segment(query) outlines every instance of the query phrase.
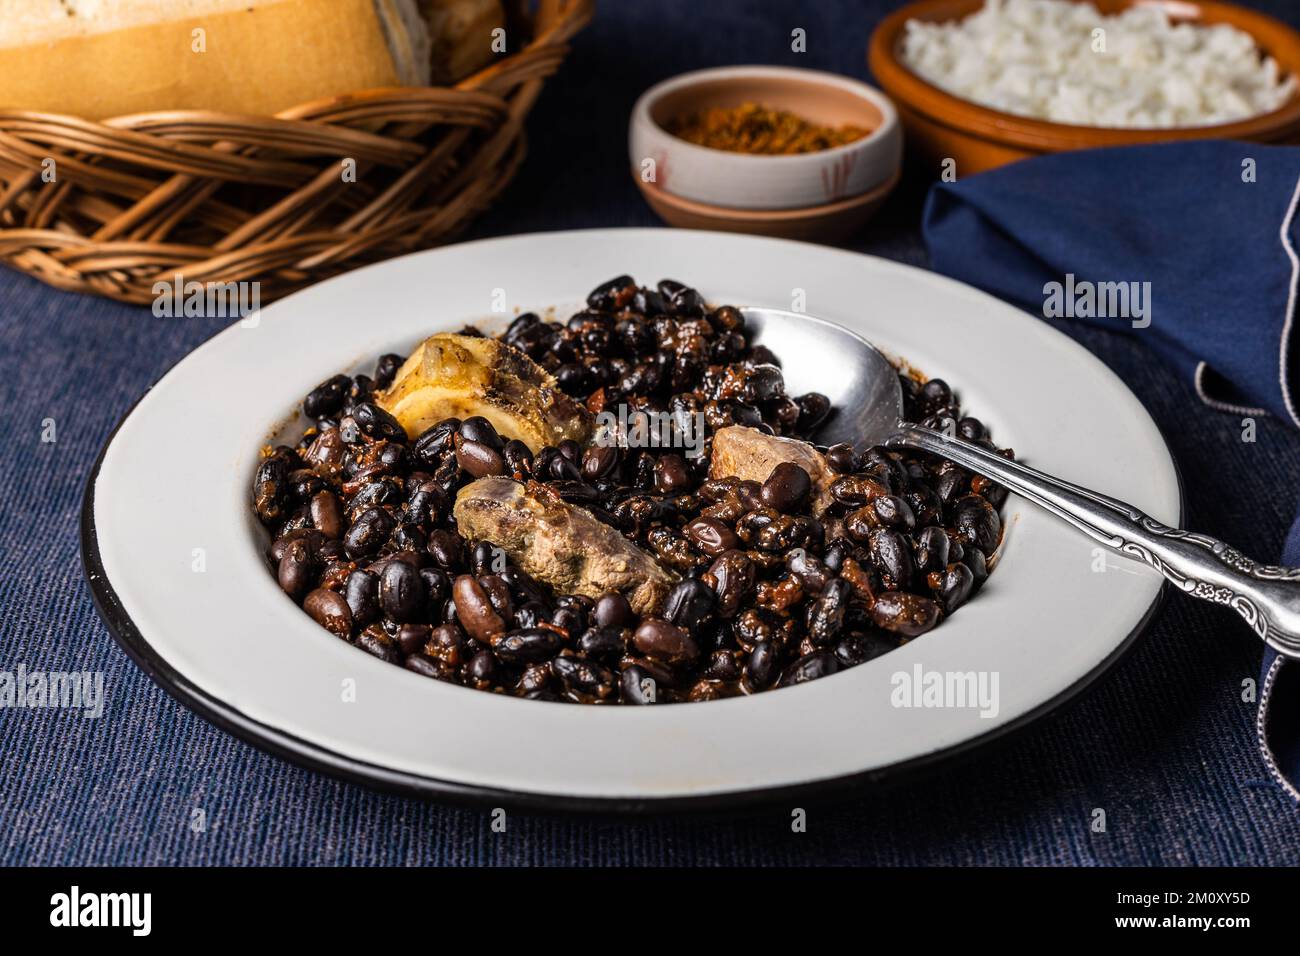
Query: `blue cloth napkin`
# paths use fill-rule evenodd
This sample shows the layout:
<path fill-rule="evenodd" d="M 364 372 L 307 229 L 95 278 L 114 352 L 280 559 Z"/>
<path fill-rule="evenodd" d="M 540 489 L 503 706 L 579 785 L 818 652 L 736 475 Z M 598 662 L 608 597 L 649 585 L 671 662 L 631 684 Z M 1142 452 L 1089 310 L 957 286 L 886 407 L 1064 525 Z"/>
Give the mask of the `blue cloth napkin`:
<path fill-rule="evenodd" d="M 1300 428 L 1300 349 L 1294 329 L 1300 264 L 1297 205 L 1300 195 L 1300 148 L 1221 141 L 1202 141 L 1057 154 L 1020 162 L 952 183 L 938 183 L 927 198 L 923 228 L 933 268 L 1046 316 L 1071 319 L 1136 336 L 1184 371 L 1207 406 L 1241 415 L 1271 414 Z M 1267 649 L 1260 683 L 1258 728 L 1261 752 L 1273 775 L 1294 799 L 1300 799 L 1300 664 L 1287 664 Z M 1300 565 L 1300 519 L 1292 528 L 1281 561 Z"/>

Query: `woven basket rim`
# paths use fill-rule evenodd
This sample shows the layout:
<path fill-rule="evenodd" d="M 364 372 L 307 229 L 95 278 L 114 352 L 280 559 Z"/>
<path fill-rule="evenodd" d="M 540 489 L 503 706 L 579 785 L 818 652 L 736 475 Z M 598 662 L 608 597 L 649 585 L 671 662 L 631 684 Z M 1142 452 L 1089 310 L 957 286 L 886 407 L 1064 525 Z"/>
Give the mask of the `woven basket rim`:
<path fill-rule="evenodd" d="M 259 279 L 265 301 L 355 265 L 435 245 L 455 235 L 508 184 L 524 157 L 524 120 L 546 81 L 568 56 L 568 41 L 592 16 L 595 0 L 539 0 L 529 20 L 529 41 L 452 86 L 382 86 L 325 96 L 268 115 L 197 109 L 147 111 L 89 121 L 75 115 L 0 107 L 0 260 L 58 287 L 148 304 L 155 282 L 179 275 L 214 282 Z M 350 180 L 340 177 L 340 160 L 367 176 Z M 43 178 L 47 162 L 57 168 L 57 178 Z M 340 191 L 339 182 L 357 183 Z"/>

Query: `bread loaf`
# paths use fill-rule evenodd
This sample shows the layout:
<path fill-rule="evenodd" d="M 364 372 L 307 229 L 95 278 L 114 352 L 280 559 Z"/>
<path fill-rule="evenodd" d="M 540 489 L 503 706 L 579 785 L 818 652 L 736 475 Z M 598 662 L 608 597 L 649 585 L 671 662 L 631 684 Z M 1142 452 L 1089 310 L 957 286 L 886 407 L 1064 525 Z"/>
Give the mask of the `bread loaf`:
<path fill-rule="evenodd" d="M 432 83 L 452 84 L 486 66 L 496 55 L 493 49 L 494 31 L 505 28 L 505 17 L 500 0 L 420 0 L 420 11 L 428 25 L 432 43 L 431 72 Z"/>
<path fill-rule="evenodd" d="M 153 110 L 204 109 L 247 114 L 269 114 L 319 98 L 374 87 L 428 84 L 429 75 L 429 34 L 413 0 L 0 0 L 0 108 L 45 111 L 98 119 Z"/>

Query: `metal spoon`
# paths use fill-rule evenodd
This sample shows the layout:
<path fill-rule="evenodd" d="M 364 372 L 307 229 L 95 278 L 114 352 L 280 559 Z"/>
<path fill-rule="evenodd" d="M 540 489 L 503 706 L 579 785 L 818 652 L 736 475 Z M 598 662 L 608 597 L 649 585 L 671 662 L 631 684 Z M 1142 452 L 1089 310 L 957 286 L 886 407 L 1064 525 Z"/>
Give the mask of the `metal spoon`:
<path fill-rule="evenodd" d="M 780 356 L 787 385 L 793 395 L 813 390 L 828 395 L 837 411 L 816 437 L 824 444 L 848 441 L 860 449 L 877 445 L 917 449 L 940 455 L 999 483 L 1064 520 L 1100 544 L 1128 558 L 1145 562 L 1190 596 L 1234 608 L 1266 643 L 1287 657 L 1300 659 L 1300 569 L 1259 564 L 1215 538 L 1162 525 L 1133 506 L 1010 460 L 959 437 L 903 421 L 902 391 L 894 365 L 868 341 L 839 325 L 807 315 L 762 308 L 742 309 L 753 340 Z"/>

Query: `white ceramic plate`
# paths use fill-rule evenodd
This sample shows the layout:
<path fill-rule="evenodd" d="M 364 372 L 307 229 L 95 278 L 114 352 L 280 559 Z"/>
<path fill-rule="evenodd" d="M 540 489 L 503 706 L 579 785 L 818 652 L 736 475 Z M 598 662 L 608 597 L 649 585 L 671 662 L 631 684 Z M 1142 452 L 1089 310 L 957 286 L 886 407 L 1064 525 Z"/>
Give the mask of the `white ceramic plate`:
<path fill-rule="evenodd" d="M 1153 572 L 1113 557 L 1099 573 L 1092 544 L 1014 496 L 1005 507 L 1006 540 L 998 567 L 981 593 L 938 629 L 869 663 L 811 683 L 745 698 L 655 707 L 589 707 L 507 698 L 432 681 L 371 657 L 321 630 L 282 594 L 260 558 L 267 539 L 249 509 L 249 487 L 261 443 L 289 417 L 306 391 L 341 368 L 370 369 L 379 353 L 407 349 L 428 333 L 490 318 L 495 296 L 513 310 L 575 305 L 597 283 L 625 271 L 648 283 L 666 276 L 696 284 L 713 301 L 791 308 L 793 296 L 805 295 L 807 311 L 845 324 L 921 369 L 957 384 L 966 407 L 1026 461 L 1125 500 L 1170 524 L 1181 517 L 1176 466 L 1154 424 L 1126 386 L 1085 350 L 1039 321 L 968 287 L 904 265 L 822 247 L 743 236 L 667 230 L 601 230 L 531 235 L 459 245 L 386 262 L 321 283 L 261 311 L 255 327 L 232 326 L 184 359 L 141 399 L 106 446 L 87 487 L 82 549 L 97 604 L 119 641 L 155 679 L 190 707 L 260 746 L 331 773 L 417 792 L 518 804 L 615 809 L 727 803 L 864 780 L 927 764 L 1003 735 L 1077 692 L 1125 650 L 1154 611 L 1162 583 Z M 998 710 L 893 706 L 894 674 L 996 672 Z"/>

